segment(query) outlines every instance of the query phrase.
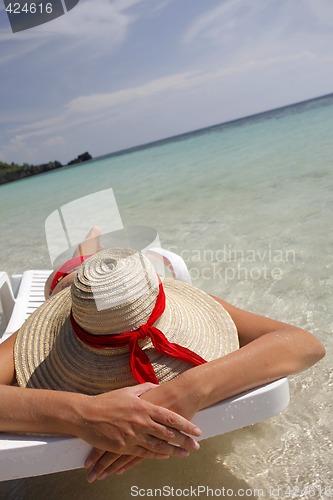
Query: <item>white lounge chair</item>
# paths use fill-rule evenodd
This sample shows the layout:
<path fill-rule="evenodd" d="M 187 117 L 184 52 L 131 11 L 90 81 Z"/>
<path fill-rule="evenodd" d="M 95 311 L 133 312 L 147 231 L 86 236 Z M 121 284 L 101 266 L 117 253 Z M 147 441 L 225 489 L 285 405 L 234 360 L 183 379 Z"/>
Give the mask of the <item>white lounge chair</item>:
<path fill-rule="evenodd" d="M 59 436 L 43 437 L 1 434 L 0 445 L 0 481 L 59 472 L 83 467 L 84 461 L 90 449 L 88 444 L 77 438 Z M 203 430 L 202 439 L 221 434 L 256 423 L 281 413 L 287 406 L 289 402 L 289 387 L 287 378 L 283 378 L 277 381 L 233 397 L 201 411 L 192 420 Z M 19 328 L 27 317 L 44 301 L 43 291 L 45 282 L 51 271 L 28 271 L 10 278 L 5 272 L 0 272 L 0 297 L 4 319 L 7 326 L 0 342 L 5 339 Z M 180 257 L 168 251 L 159 249 L 149 249 L 150 257 L 162 256 L 172 269 L 175 278 L 190 282 L 190 277 L 185 264 Z"/>

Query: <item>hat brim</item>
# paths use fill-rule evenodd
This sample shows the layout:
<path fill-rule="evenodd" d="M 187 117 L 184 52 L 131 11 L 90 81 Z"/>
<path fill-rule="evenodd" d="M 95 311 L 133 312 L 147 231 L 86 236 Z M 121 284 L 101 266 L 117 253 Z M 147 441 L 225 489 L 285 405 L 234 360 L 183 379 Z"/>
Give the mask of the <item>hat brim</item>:
<path fill-rule="evenodd" d="M 70 391 L 94 395 L 116 389 L 137 384 L 130 370 L 129 353 L 123 349 L 98 349 L 89 347 L 78 339 L 70 324 L 71 296 L 70 289 L 66 289 L 50 299 L 33 313 L 19 330 L 14 349 L 14 357 L 17 381 L 20 386 L 27 387 Z M 168 279 L 163 282 L 166 298 L 165 311 L 154 325 L 163 332 L 170 342 L 179 344 L 195 352 L 208 361 L 221 357 L 239 348 L 237 329 L 232 319 L 223 306 L 204 292 L 183 282 Z M 158 380 L 164 382 L 173 378 L 194 365 L 158 352 L 147 337 L 141 345 L 150 359 Z"/>

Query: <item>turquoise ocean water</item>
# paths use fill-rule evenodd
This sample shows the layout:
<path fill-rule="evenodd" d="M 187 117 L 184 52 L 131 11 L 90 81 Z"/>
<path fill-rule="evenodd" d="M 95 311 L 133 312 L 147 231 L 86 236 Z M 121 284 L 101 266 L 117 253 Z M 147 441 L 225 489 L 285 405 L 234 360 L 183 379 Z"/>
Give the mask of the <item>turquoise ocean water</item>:
<path fill-rule="evenodd" d="M 0 498 L 92 498 L 131 498 L 130 488 L 133 484 L 143 488 L 170 486 L 177 488 L 201 485 L 217 488 L 242 488 L 258 498 L 273 498 L 269 490 L 280 485 L 279 498 L 333 498 L 332 392 L 333 380 L 332 369 L 333 227 L 333 95 L 317 99 L 196 132 L 73 167 L 0 186 L 0 269 L 14 274 L 29 268 L 51 268 L 44 233 L 44 221 L 51 212 L 70 201 L 107 188 L 113 189 L 124 225 L 145 225 L 157 229 L 162 246 L 180 253 L 188 265 L 194 283 L 240 307 L 304 327 L 318 336 L 327 348 L 327 357 L 312 369 L 290 378 L 292 399 L 288 409 L 280 416 L 260 424 L 205 441 L 199 451 L 188 459 L 141 465 L 126 475 L 90 486 L 86 485 L 84 472 L 78 471 L 0 484 Z"/>

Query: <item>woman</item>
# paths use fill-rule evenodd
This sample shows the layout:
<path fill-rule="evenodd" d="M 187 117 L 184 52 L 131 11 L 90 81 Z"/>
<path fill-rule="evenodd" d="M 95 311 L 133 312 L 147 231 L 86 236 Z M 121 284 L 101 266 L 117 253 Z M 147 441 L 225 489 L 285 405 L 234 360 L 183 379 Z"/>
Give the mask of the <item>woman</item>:
<path fill-rule="evenodd" d="M 74 279 L 76 270 L 77 270 L 84 260 L 90 256 L 100 251 L 104 248 L 101 242 L 101 231 L 99 226 L 93 226 L 88 233 L 84 241 L 78 245 L 73 254 L 72 258 L 63 263 L 60 267 L 51 273 L 45 284 L 44 290 L 45 300 L 67 287 L 70 286 Z"/>
<path fill-rule="evenodd" d="M 57 293 L 35 312 L 17 333 L 0 347 L 0 377 L 2 400 L 7 403 L 0 408 L 0 429 L 4 431 L 53 432 L 76 435 L 86 440 L 95 448 L 86 461 L 86 467 L 91 467 L 87 480 L 103 479 L 113 472 L 121 473 L 152 453 L 141 449 L 136 439 L 134 446 L 129 446 L 126 441 L 133 442 L 133 435 L 142 427 L 141 414 L 145 403 L 162 406 L 189 420 L 201 409 L 233 395 L 308 368 L 321 359 L 326 354 L 322 344 L 305 330 L 241 310 L 184 283 L 166 280 L 161 284 L 150 262 L 142 255 L 126 249 L 104 250 L 87 259 L 78 270 L 71 288 Z M 179 431 L 189 432 L 186 421 L 180 420 L 168 437 L 169 441 L 182 445 L 180 454 L 186 455 L 190 449 L 198 448 L 191 438 L 185 438 Z M 171 445 L 155 439 L 162 436 L 147 437 L 149 426 L 145 423 L 145 437 L 155 452 L 155 459 L 176 453 Z M 146 380 L 164 383 L 151 390 L 143 385 L 121 389 Z M 117 411 L 118 421 L 126 422 L 115 428 L 109 422 L 112 411 Z M 14 382 L 15 376 L 21 388 L 5 387 Z M 16 415 L 12 421 L 7 418 L 10 413 Z M 197 431 L 192 427 L 190 431 L 194 436 Z M 30 387 L 42 389 L 34 392 Z"/>

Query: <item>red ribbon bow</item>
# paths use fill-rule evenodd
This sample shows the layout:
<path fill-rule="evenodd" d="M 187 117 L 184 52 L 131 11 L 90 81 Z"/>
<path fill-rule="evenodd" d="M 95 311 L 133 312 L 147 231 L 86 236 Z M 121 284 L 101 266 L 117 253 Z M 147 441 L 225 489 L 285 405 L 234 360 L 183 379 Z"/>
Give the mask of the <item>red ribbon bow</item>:
<path fill-rule="evenodd" d="M 142 349 L 138 343 L 138 340 L 149 336 L 156 350 L 168 355 L 188 362 L 196 366 L 206 362 L 203 358 L 191 350 L 177 344 L 170 342 L 160 330 L 153 326 L 156 321 L 162 314 L 165 308 L 165 295 L 162 283 L 159 284 L 159 293 L 153 310 L 147 322 L 141 326 L 135 331 L 112 335 L 97 335 L 91 334 L 80 327 L 74 318 L 71 311 L 70 318 L 73 329 L 79 339 L 89 346 L 96 348 L 113 348 L 122 347 L 128 345 L 130 352 L 130 368 L 135 379 L 140 383 L 148 382 L 159 383 L 147 354 Z"/>

